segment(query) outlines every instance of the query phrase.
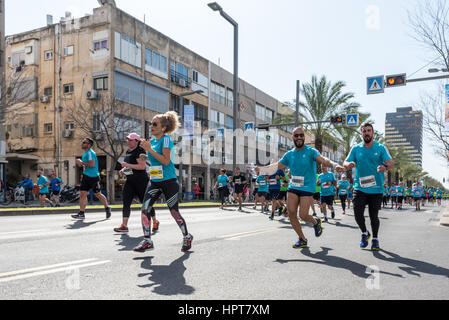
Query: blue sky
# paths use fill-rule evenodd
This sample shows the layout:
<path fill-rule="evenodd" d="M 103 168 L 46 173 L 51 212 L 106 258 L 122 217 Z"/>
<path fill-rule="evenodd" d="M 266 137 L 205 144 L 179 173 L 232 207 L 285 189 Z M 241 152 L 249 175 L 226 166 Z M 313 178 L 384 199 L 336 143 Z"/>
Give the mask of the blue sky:
<path fill-rule="evenodd" d="M 310 81 L 312 75 L 325 75 L 329 81 L 343 81 L 347 84 L 346 91 L 355 93 L 355 100 L 363 106 L 363 110 L 371 113 L 377 130 L 384 132 L 385 112 L 394 112 L 396 107 L 414 106 L 418 104 L 422 93 L 435 91 L 443 83 L 433 82 L 413 83 L 401 88 L 387 89 L 384 94 L 366 96 L 366 76 L 407 72 L 409 76 L 437 57 L 433 53 L 426 50 L 411 37 L 412 32 L 408 22 L 407 10 L 412 9 L 417 2 L 409 0 L 342 0 L 338 1 L 332 0 L 218 0 L 220 4 L 231 17 L 239 23 L 239 74 L 241 78 L 281 101 L 291 101 L 295 96 L 296 79 L 302 82 Z M 156 29 L 197 53 L 230 71 L 233 71 L 233 30 L 231 25 L 207 6 L 208 0 L 115 0 L 118 7 L 139 19 Z M 52 14 L 56 23 L 69 10 L 78 18 L 87 13 L 91 14 L 93 8 L 99 6 L 96 0 L 34 1 L 30 0 L 14 1 L 6 0 L 6 35 L 13 34 L 45 26 L 47 14 Z M 445 162 L 434 157 L 428 138 L 424 137 L 424 169 L 439 180 L 448 175 L 448 168 Z M 412 78 L 430 76 L 425 68 Z"/>

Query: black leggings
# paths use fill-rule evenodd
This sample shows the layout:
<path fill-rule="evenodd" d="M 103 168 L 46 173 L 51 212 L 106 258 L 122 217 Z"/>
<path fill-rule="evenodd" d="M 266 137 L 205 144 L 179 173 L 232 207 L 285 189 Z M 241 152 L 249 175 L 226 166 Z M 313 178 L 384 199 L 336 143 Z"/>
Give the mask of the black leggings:
<path fill-rule="evenodd" d="M 368 194 L 357 190 L 358 191 L 354 191 L 354 198 L 353 202 L 354 206 L 354 211 L 355 219 L 359 227 L 363 233 L 367 231 L 364 214 L 365 208 L 368 204 L 369 215 L 371 222 L 372 233 L 374 238 L 377 238 L 380 225 L 380 222 L 378 216 L 378 211 L 380 210 L 382 199 L 382 194 Z"/>
<path fill-rule="evenodd" d="M 344 210 L 345 212 L 346 206 L 347 195 L 339 195 L 339 196 L 341 203 L 343 212 Z"/>
<path fill-rule="evenodd" d="M 143 203 L 146 188 L 148 184 L 149 180 L 147 174 L 139 176 L 132 176 L 128 177 L 125 184 L 123 188 L 123 207 L 122 214 L 124 218 L 129 218 L 131 211 L 131 205 L 133 200 L 136 195 L 141 203 Z M 150 216 L 154 216 L 154 208 L 152 208 L 153 211 Z"/>
<path fill-rule="evenodd" d="M 145 193 L 145 195 L 142 207 L 142 225 L 145 238 L 150 238 L 151 230 L 151 225 L 150 221 L 152 216 L 152 212 L 154 213 L 153 205 L 159 198 L 163 194 L 164 194 L 168 208 L 184 236 L 188 235 L 186 223 L 182 216 L 180 214 L 178 209 L 179 185 L 176 179 L 166 180 L 167 181 L 149 183 Z"/>
<path fill-rule="evenodd" d="M 219 193 L 219 197 L 222 205 L 224 204 L 225 200 L 225 198 L 228 196 L 227 191 L 228 193 L 227 187 L 223 187 L 218 189 Z"/>
<path fill-rule="evenodd" d="M 385 206 L 389 205 L 388 204 L 388 196 L 386 196 L 384 195 L 382 199 L 384 207 Z"/>

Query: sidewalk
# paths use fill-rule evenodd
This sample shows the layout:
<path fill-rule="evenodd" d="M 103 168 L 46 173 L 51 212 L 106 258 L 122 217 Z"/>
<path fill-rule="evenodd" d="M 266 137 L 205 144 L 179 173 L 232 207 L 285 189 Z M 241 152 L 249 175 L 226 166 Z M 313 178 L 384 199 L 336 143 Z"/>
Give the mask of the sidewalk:
<path fill-rule="evenodd" d="M 440 220 L 440 225 L 444 226 L 449 227 L 449 206 L 447 206 L 442 210 L 442 214 Z"/>
<path fill-rule="evenodd" d="M 29 201 L 26 205 L 17 202 L 6 205 L 0 205 L 0 217 L 5 216 L 43 215 L 56 214 L 74 214 L 79 212 L 79 204 L 77 203 L 61 204 L 61 207 L 42 207 L 39 201 Z M 184 202 L 179 204 L 179 208 L 215 208 L 220 206 L 220 202 L 204 202 L 199 201 L 195 202 Z M 92 205 L 88 205 L 86 209 L 86 213 L 91 212 L 96 212 L 104 210 L 103 206 L 100 202 L 96 202 Z M 110 206 L 112 211 L 122 212 L 122 204 L 112 204 Z M 155 210 L 167 210 L 167 205 L 164 203 L 158 203 L 154 205 Z M 139 210 L 142 204 L 136 203 L 131 206 L 131 210 Z M 237 207 L 239 204 L 232 204 L 227 207 Z M 245 203 L 242 205 L 247 206 L 253 205 L 253 203 Z"/>

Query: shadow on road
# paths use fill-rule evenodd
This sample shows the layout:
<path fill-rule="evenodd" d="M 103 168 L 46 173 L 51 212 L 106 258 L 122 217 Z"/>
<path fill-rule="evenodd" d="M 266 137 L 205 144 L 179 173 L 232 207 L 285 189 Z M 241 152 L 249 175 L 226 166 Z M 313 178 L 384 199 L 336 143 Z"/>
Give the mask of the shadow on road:
<path fill-rule="evenodd" d="M 74 224 L 66 225 L 65 228 L 71 230 L 76 229 L 80 229 L 85 228 L 100 222 L 106 221 L 109 219 L 103 219 L 101 220 L 89 222 L 85 222 L 81 220 L 78 220 L 73 223 Z"/>
<path fill-rule="evenodd" d="M 440 275 L 449 278 L 449 269 L 444 268 L 433 264 L 421 261 L 403 257 L 397 254 L 382 249 L 379 251 L 374 251 L 374 256 L 379 259 L 384 261 L 406 265 L 398 268 L 404 271 L 411 275 L 421 277 L 420 273 L 425 273 L 435 275 Z M 390 257 L 385 257 L 382 253 L 387 253 Z"/>
<path fill-rule="evenodd" d="M 336 223 L 334 224 L 329 222 L 328 224 L 333 225 L 335 225 L 337 227 L 341 227 L 353 229 L 360 229 L 356 226 L 351 225 L 340 223 L 342 222 L 336 221 Z"/>
<path fill-rule="evenodd" d="M 153 292 L 161 295 L 170 296 L 180 294 L 187 295 L 192 294 L 195 290 L 194 288 L 186 284 L 186 281 L 184 277 L 184 273 L 187 269 L 184 265 L 184 261 L 187 260 L 192 252 L 187 252 L 174 261 L 169 265 L 153 265 L 151 260 L 155 257 L 150 256 L 150 257 L 135 258 L 132 260 L 142 260 L 141 267 L 152 272 L 149 273 L 142 273 L 138 274 L 138 277 L 144 277 L 149 276 L 149 280 L 153 283 L 138 286 L 142 288 L 149 288 L 153 287 Z"/>
<path fill-rule="evenodd" d="M 116 244 L 123 247 L 124 248 L 121 248 L 117 251 L 132 251 L 140 242 L 143 238 L 142 236 L 138 237 L 129 237 L 129 235 L 127 234 L 118 234 L 118 233 L 115 235 L 120 235 L 120 240 L 115 240 Z"/>
<path fill-rule="evenodd" d="M 309 248 L 305 248 L 301 250 L 301 253 L 310 258 L 317 259 L 321 261 L 308 260 L 304 259 L 295 259 L 289 260 L 277 259 L 274 261 L 281 264 L 293 262 L 307 262 L 324 265 L 336 268 L 349 270 L 353 275 L 366 279 L 371 273 L 367 272 L 367 266 L 361 264 L 341 257 L 329 255 L 329 252 L 334 249 L 323 247 L 321 247 L 322 251 L 315 253 L 311 253 Z M 380 273 L 397 277 L 402 277 L 402 275 L 398 274 L 389 273 L 389 272 L 380 271 Z"/>

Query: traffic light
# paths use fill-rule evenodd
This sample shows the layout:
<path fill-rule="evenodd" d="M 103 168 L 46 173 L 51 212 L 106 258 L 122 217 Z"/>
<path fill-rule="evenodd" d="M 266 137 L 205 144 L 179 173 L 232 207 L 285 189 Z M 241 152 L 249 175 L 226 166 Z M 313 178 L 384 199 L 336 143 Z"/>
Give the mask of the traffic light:
<path fill-rule="evenodd" d="M 332 116 L 331 119 L 331 123 L 334 124 L 343 123 L 343 116 L 339 115 L 337 116 Z"/>
<path fill-rule="evenodd" d="M 388 87 L 405 86 L 406 84 L 406 74 L 399 74 L 395 75 L 392 75 L 386 76 L 386 86 Z"/>

